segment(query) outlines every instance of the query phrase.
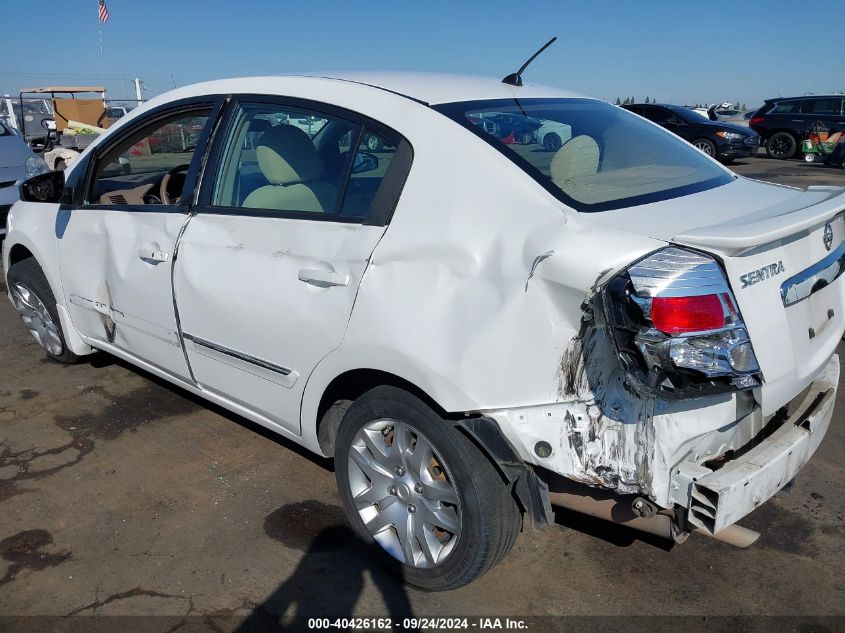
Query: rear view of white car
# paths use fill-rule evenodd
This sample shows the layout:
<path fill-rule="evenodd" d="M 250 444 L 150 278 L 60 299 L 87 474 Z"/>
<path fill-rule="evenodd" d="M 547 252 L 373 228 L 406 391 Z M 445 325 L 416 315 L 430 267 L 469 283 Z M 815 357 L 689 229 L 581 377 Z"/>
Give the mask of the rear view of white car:
<path fill-rule="evenodd" d="M 619 107 L 554 88 L 472 77 L 390 74 L 232 79 L 184 87 L 150 101 L 122 118 L 79 157 L 66 174 L 48 173 L 24 183 L 25 200 L 13 206 L 3 257 L 10 297 L 34 337 L 54 360 L 72 362 L 99 349 L 114 354 L 334 460 L 338 486 L 348 519 L 362 538 L 377 542 L 412 584 L 434 590 L 455 588 L 478 578 L 509 552 L 524 522 L 544 525 L 555 503 L 682 541 L 695 532 L 747 545 L 754 537 L 734 524 L 790 482 L 819 446 L 831 418 L 840 373 L 836 347 L 845 329 L 845 190 L 828 187 L 797 189 L 740 178 L 671 133 Z M 487 121 L 524 117 L 558 139 L 543 148 L 510 142 Z"/>

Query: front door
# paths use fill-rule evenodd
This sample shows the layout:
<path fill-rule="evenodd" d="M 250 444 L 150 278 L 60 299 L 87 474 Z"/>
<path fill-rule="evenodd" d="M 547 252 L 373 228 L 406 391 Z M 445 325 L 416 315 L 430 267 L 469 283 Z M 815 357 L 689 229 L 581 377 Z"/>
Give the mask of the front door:
<path fill-rule="evenodd" d="M 175 112 L 147 115 L 94 157 L 90 164 L 91 174 L 84 202 L 60 213 L 57 227 L 59 260 L 66 303 L 74 326 L 97 347 L 120 350 L 184 380 L 190 376 L 178 333 L 171 282 L 174 251 L 178 236 L 189 217 L 187 200 L 183 200 L 183 189 L 190 170 L 196 171 L 199 156 L 195 149 L 202 143 L 211 108 L 203 104 L 180 109 Z"/>
<path fill-rule="evenodd" d="M 204 389 L 242 405 L 263 417 L 267 423 L 298 434 L 300 406 L 304 386 L 314 366 L 342 342 L 355 298 L 370 257 L 385 228 L 385 219 L 372 221 L 380 188 L 396 154 L 397 139 L 381 133 L 378 154 L 368 153 L 365 142 L 374 132 L 354 115 L 319 106 L 260 101 L 234 103 L 227 119 L 228 130 L 213 153 L 221 157 L 206 169 L 199 206 L 180 243 L 174 286 L 186 349 L 196 382 Z"/>

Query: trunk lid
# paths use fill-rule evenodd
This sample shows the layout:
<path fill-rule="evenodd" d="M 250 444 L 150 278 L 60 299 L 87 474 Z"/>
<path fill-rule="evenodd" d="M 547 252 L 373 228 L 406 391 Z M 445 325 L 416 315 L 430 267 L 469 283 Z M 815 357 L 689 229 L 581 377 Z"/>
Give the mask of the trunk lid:
<path fill-rule="evenodd" d="M 834 352 L 845 329 L 845 275 L 840 276 L 845 270 L 845 189 L 832 187 L 812 187 L 807 190 L 742 216 L 725 219 L 710 225 L 681 231 L 670 241 L 710 252 L 721 260 L 747 327 L 765 382 L 754 393 L 765 415 L 773 413 L 809 385 Z"/>

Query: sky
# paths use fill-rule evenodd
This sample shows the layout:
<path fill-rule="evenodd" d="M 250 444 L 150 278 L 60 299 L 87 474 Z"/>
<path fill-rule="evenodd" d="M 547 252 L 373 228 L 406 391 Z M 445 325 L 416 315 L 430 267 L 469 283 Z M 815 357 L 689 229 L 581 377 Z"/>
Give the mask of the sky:
<path fill-rule="evenodd" d="M 133 77 L 142 78 L 145 99 L 185 84 L 222 77 L 355 70 L 400 70 L 466 73 L 502 77 L 514 70 L 553 35 L 559 38 L 522 76 L 526 82 L 547 84 L 614 101 L 618 97 L 686 104 L 740 101 L 753 108 L 769 97 L 845 91 L 845 65 L 835 43 L 845 21 L 845 0 L 705 0 L 687 1 L 616 0 L 476 2 L 347 0 L 343 1 L 238 0 L 107 0 L 110 21 L 100 26 L 97 16 L 97 0 L 27 0 L 10 3 L 2 13 L 4 53 L 0 65 L 0 94 L 17 94 L 20 88 L 56 84 L 106 85 L 109 99 L 134 98 Z"/>

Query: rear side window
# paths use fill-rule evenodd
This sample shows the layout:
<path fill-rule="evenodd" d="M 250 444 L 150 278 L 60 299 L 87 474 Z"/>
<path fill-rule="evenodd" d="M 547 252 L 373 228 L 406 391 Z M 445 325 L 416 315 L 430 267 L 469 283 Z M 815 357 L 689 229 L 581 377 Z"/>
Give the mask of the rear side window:
<path fill-rule="evenodd" d="M 731 175 L 684 140 L 621 108 L 599 101 L 587 99 L 508 99 L 445 104 L 435 108 L 480 136 L 529 174 L 550 192 L 578 211 L 586 212 L 616 209 L 670 199 L 721 186 L 732 181 Z M 519 124 L 501 125 L 501 113 L 524 120 Z M 542 134 L 513 134 L 514 128 L 543 130 Z M 557 137 L 554 143 L 544 142 L 553 130 Z"/>
<path fill-rule="evenodd" d="M 842 113 L 842 98 L 816 98 L 803 101 L 801 109 L 801 113 L 809 114 L 832 115 L 838 115 Z"/>
<path fill-rule="evenodd" d="M 789 114 L 797 111 L 797 107 L 800 103 L 800 101 L 787 101 L 778 103 L 771 111 L 772 114 Z"/>
<path fill-rule="evenodd" d="M 318 220 L 386 223 L 392 213 L 410 166 L 411 155 L 408 143 L 398 134 L 375 122 L 361 122 L 355 114 L 330 114 L 293 105 L 242 102 L 233 113 L 210 196 L 210 206 L 224 212 Z"/>
<path fill-rule="evenodd" d="M 216 207 L 287 212 L 337 214 L 339 207 L 351 160 L 350 143 L 357 142 L 359 126 L 354 122 L 299 108 L 274 104 L 246 103 L 239 106 L 224 149 L 223 158 L 212 195 L 211 205 Z"/>
<path fill-rule="evenodd" d="M 363 218 L 367 216 L 380 186 L 392 164 L 397 151 L 398 139 L 392 135 L 383 131 L 378 132 L 368 128 L 364 128 L 355 154 L 350 177 L 344 196 L 340 215 Z"/>

